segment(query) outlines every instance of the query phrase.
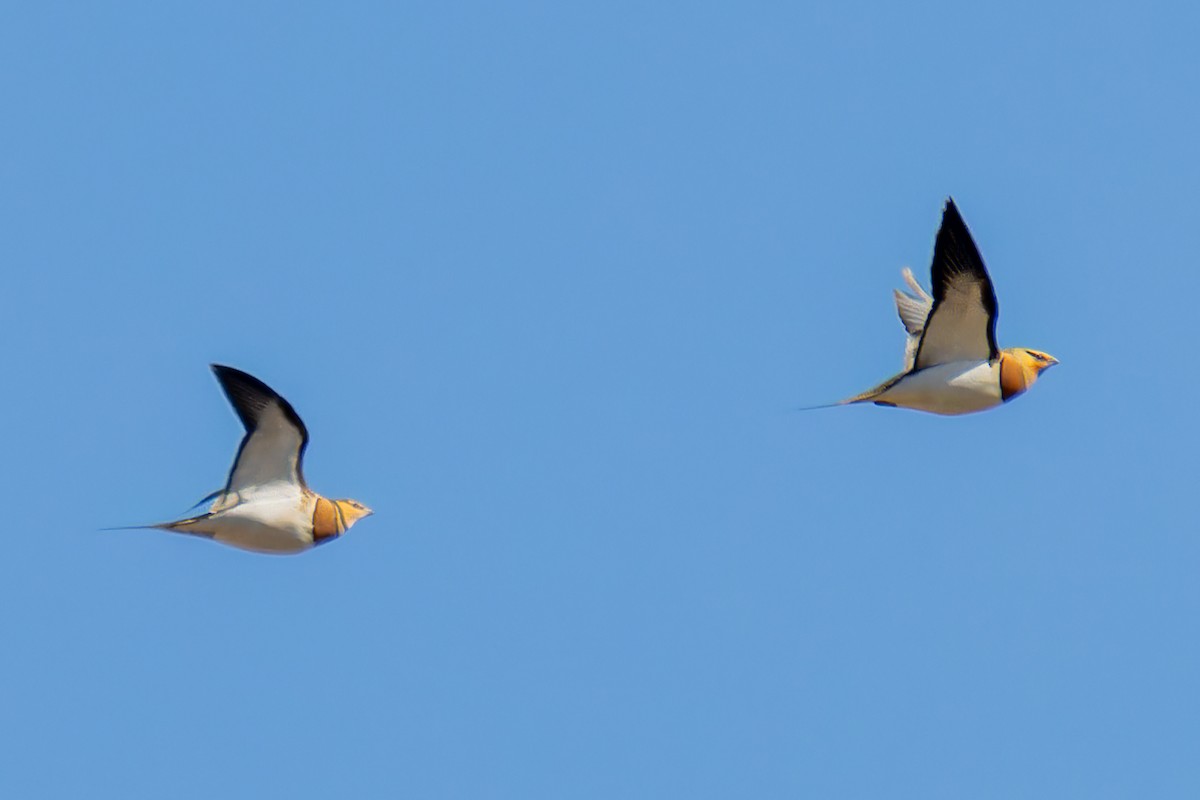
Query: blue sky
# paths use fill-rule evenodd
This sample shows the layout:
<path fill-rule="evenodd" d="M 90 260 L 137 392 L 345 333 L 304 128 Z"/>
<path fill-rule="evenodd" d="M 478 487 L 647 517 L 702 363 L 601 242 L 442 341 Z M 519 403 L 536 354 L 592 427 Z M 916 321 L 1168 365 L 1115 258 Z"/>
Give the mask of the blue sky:
<path fill-rule="evenodd" d="M 0 795 L 16 797 L 1060 797 L 1197 796 L 1200 546 L 1195 520 L 1195 299 L 1200 290 L 1200 117 L 1195 10 L 1110 4 L 544 4 L 35 4 L 7 10 L 0 29 L 2 257 L 6 554 L 0 561 Z M 952 193 L 976 236 L 998 289 L 1000 344 L 1039 347 L 1063 360 L 1029 394 L 994 412 L 953 419 L 869 407 L 798 413 L 793 408 L 859 392 L 899 369 L 904 338 L 889 297 L 907 263 L 924 279 L 944 197 Z M 267 558 L 163 533 L 97 529 L 172 518 L 222 482 L 242 430 L 207 369 L 216 360 L 257 374 L 292 401 L 313 434 L 305 473 L 318 492 L 361 499 L 378 511 L 339 542 L 295 558 Z"/>

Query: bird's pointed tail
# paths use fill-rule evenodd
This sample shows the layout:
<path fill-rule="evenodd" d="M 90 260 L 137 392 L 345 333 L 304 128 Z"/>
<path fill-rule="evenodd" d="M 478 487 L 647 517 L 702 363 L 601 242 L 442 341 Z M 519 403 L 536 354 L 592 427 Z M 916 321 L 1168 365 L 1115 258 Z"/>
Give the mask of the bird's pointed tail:
<path fill-rule="evenodd" d="M 104 531 L 135 530 L 149 530 L 153 529 L 188 532 L 191 527 L 209 518 L 211 514 L 206 513 L 201 515 L 180 520 L 140 525 L 134 525 L 107 527 L 98 530 Z"/>
<path fill-rule="evenodd" d="M 791 410 L 801 412 L 839 407 L 848 404 L 848 400 L 844 400 L 835 402 L 815 405 L 795 407 Z"/>
<path fill-rule="evenodd" d="M 797 411 L 806 411 L 837 407 L 874 401 L 894 385 L 902 376 L 897 376 L 871 389 L 856 395 L 831 403 L 796 408 Z"/>

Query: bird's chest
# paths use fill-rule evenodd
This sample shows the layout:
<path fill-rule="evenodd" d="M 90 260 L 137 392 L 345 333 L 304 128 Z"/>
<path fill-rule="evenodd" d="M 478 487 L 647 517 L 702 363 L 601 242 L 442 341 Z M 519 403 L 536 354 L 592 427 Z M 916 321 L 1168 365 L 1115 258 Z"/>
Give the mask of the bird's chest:
<path fill-rule="evenodd" d="M 259 500 L 243 503 L 222 515 L 214 537 L 227 544 L 258 552 L 280 553 L 295 552 L 309 548 L 313 543 L 311 509 L 307 509 L 303 498 L 298 496 Z"/>
<path fill-rule="evenodd" d="M 947 415 L 965 414 L 988 409 L 1002 402 L 1000 389 L 998 364 L 990 361 L 954 362 L 927 368 L 905 376 L 878 399 L 898 406 Z"/>
<path fill-rule="evenodd" d="M 251 524 L 291 531 L 305 531 L 311 529 L 311 510 L 307 511 L 301 497 L 276 500 L 246 503 L 236 509 L 230 518 Z"/>

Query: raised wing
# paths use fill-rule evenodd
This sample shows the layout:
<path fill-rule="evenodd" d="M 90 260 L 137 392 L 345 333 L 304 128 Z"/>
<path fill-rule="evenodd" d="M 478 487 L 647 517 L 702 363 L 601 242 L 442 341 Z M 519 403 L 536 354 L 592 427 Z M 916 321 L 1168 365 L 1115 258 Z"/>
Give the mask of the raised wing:
<path fill-rule="evenodd" d="M 302 471 L 303 454 L 308 442 L 308 433 L 302 421 L 286 400 L 257 378 L 234 368 L 213 364 L 212 368 L 247 432 L 240 445 L 223 492 L 214 505 L 214 509 L 231 505 L 232 497 L 269 484 L 289 484 L 305 487 Z"/>
<path fill-rule="evenodd" d="M 999 353 L 995 338 L 997 307 L 995 292 L 981 256 L 953 200 L 948 198 L 935 244 L 932 266 L 933 306 L 924 327 L 913 368 L 922 369 L 933 365 L 957 361 L 979 361 L 996 359 Z"/>
<path fill-rule="evenodd" d="M 905 371 L 910 371 L 913 367 L 925 325 L 933 304 L 933 299 L 923 288 L 908 267 L 903 267 L 902 275 L 913 294 L 898 290 L 893 290 L 897 312 L 908 334 L 906 342 L 904 365 Z"/>

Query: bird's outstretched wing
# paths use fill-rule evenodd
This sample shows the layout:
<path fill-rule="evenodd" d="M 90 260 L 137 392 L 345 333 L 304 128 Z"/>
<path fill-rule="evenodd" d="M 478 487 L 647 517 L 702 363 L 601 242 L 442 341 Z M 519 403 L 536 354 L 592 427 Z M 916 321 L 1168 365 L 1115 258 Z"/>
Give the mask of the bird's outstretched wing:
<path fill-rule="evenodd" d="M 933 299 L 923 288 L 908 267 L 903 267 L 902 276 L 912 292 L 912 295 L 899 289 L 893 290 L 897 312 L 907 332 L 904 365 L 905 371 L 910 371 L 915 363 L 916 355 L 926 322 L 933 305 Z"/>
<path fill-rule="evenodd" d="M 981 256 L 953 200 L 947 199 L 942 222 L 936 238 L 932 266 L 933 305 L 926 321 L 912 369 L 922 369 L 933 365 L 958 361 L 979 361 L 996 359 L 999 353 L 995 338 L 995 328 L 998 309 L 995 293 Z"/>
<path fill-rule="evenodd" d="M 231 498 L 270 484 L 290 484 L 304 488 L 302 461 L 308 441 L 308 434 L 304 424 L 290 404 L 281 396 L 257 378 L 234 368 L 213 364 L 212 368 L 223 389 L 246 429 L 223 492 L 214 505 L 214 510 L 231 505 Z"/>

